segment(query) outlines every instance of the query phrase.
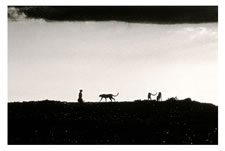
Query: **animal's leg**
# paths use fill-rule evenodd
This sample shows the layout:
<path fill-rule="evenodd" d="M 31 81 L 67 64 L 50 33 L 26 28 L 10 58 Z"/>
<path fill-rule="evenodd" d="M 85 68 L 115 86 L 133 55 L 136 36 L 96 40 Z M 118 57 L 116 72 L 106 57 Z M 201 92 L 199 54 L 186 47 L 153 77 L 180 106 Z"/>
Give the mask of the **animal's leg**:
<path fill-rule="evenodd" d="M 100 103 L 103 98 L 102 96 L 100 100 Z"/>
<path fill-rule="evenodd" d="M 105 98 L 105 102 L 107 102 L 107 98 Z"/>
<path fill-rule="evenodd" d="M 115 98 L 110 99 L 113 100 L 115 101 Z"/>

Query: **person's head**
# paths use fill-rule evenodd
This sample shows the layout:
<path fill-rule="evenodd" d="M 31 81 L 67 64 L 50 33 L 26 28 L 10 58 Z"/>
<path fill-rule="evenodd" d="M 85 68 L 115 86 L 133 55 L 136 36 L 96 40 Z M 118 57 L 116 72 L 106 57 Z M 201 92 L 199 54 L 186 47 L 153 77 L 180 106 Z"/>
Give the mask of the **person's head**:
<path fill-rule="evenodd" d="M 82 90 L 81 88 L 80 92 L 84 91 Z"/>

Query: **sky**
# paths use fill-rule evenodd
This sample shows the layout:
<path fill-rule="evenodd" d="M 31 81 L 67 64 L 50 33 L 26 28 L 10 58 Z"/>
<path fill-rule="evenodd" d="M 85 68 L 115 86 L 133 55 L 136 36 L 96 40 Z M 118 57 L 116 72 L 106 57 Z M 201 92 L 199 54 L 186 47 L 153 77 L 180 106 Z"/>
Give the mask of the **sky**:
<path fill-rule="evenodd" d="M 98 12 L 94 16 L 90 15 L 90 8 L 80 10 L 76 8 L 67 9 L 63 8 L 64 11 L 63 16 L 59 13 L 58 8 L 38 7 L 8 7 L 8 14 L 8 91 L 9 101 L 29 101 L 46 99 L 76 102 L 78 97 L 79 89 L 83 89 L 83 97 L 86 102 L 100 101 L 99 94 L 106 93 L 121 93 L 116 98 L 117 101 L 133 101 L 137 99 L 147 99 L 147 92 L 162 92 L 162 97 L 164 101 L 168 98 L 177 96 L 179 99 L 190 98 L 197 101 L 218 104 L 217 89 L 217 61 L 218 25 L 215 17 L 202 18 L 202 11 L 196 15 L 198 19 L 191 18 L 192 14 L 182 18 L 189 18 L 181 22 L 180 15 L 171 17 L 171 14 L 165 17 L 163 13 L 158 13 L 162 8 L 152 10 L 156 17 L 149 17 L 149 15 L 137 16 L 132 18 L 122 11 L 122 17 L 108 17 L 111 16 L 117 16 L 114 11 L 106 13 L 99 18 Z M 146 14 L 146 11 L 141 11 L 140 14 Z M 175 8 L 168 8 L 164 11 L 167 11 Z M 54 16 L 62 16 L 57 18 Z M 80 16 L 78 20 L 76 16 Z M 151 8 L 144 8 L 147 10 Z"/>

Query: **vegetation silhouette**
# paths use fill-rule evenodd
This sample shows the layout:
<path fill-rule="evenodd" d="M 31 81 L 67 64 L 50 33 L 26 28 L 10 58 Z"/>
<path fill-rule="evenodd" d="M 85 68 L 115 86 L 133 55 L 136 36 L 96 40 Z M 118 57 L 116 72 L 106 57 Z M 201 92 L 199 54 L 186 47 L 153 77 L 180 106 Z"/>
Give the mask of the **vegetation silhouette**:
<path fill-rule="evenodd" d="M 107 98 L 111 100 L 111 103 L 113 99 L 115 102 L 115 98 L 113 98 L 119 95 L 119 91 L 116 95 L 110 94 L 100 94 L 99 97 L 101 98 L 100 101 L 100 103 L 102 99 L 105 98 L 105 102 L 107 102 Z"/>
<path fill-rule="evenodd" d="M 194 101 L 189 98 L 183 100 L 179 100 L 175 98 L 170 98 L 165 101 L 141 101 L 141 100 L 133 102 L 109 102 L 93 103 L 87 102 L 83 104 L 44 100 L 45 101 L 35 101 L 19 103 L 8 103 L 8 144 L 218 144 L 218 106 L 206 103 L 201 103 Z"/>

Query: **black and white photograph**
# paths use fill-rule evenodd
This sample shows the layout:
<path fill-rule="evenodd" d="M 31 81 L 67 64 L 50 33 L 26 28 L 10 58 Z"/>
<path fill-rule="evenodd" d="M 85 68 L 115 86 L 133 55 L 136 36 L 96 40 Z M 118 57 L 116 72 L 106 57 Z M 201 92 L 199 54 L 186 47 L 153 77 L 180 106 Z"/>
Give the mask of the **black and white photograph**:
<path fill-rule="evenodd" d="M 7 145 L 218 145 L 218 108 L 219 104 L 218 89 L 218 5 L 204 6 L 146 6 L 28 6 L 8 5 L 7 9 L 8 17 L 8 85 L 7 118 Z"/>

